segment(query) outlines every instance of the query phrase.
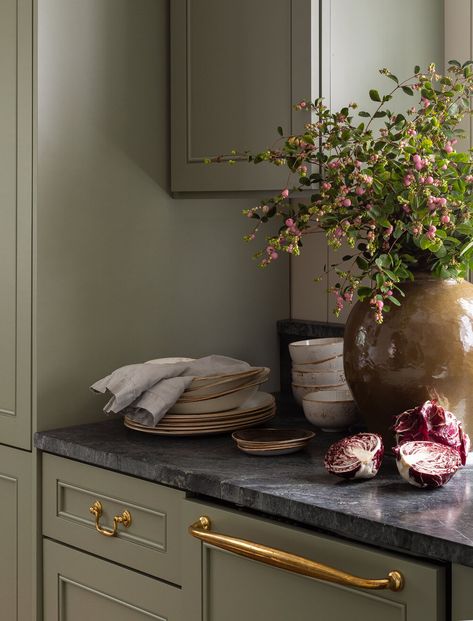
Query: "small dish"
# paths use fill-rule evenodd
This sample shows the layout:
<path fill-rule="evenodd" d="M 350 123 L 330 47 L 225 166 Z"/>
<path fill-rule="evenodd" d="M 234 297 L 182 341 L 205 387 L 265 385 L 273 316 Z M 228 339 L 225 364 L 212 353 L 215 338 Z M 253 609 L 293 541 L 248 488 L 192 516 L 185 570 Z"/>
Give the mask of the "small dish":
<path fill-rule="evenodd" d="M 322 338 L 297 341 L 289 344 L 289 350 L 292 361 L 297 364 L 312 362 L 310 363 L 326 360 L 332 357 L 343 354 L 343 338 L 339 337 L 334 337 L 330 338 Z"/>
<path fill-rule="evenodd" d="M 293 453 L 305 447 L 314 437 L 315 433 L 309 430 L 291 429 L 265 428 L 267 429 L 249 429 L 242 431 L 237 431 L 232 434 L 232 437 L 236 442 L 239 449 L 246 453 L 261 456 L 281 455 Z"/>
<path fill-rule="evenodd" d="M 343 362 L 343 355 L 339 354 L 341 355 L 334 356 L 327 359 L 316 362 L 308 362 L 300 364 L 294 363 L 292 365 L 292 371 L 311 372 L 315 372 L 336 371 L 341 370 L 342 372 L 344 367 Z"/>
<path fill-rule="evenodd" d="M 302 405 L 303 398 L 308 394 L 313 393 L 317 393 L 325 391 L 340 390 L 347 390 L 349 386 L 345 383 L 342 383 L 318 386 L 314 385 L 300 385 L 293 382 L 292 384 L 292 390 L 295 401 L 300 405 Z"/>
<path fill-rule="evenodd" d="M 321 391 L 307 394 L 303 399 L 302 404 L 305 416 L 309 422 L 327 432 L 337 432 L 346 429 L 358 421 L 358 411 L 350 390 L 337 390 Z"/>

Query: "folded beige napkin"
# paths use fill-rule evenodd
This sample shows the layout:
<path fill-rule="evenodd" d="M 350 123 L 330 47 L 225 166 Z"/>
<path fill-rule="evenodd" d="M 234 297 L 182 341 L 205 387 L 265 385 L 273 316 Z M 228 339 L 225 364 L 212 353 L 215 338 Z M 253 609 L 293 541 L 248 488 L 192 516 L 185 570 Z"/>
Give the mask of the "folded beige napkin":
<path fill-rule="evenodd" d="M 212 355 L 189 362 L 180 362 L 172 364 L 165 364 L 145 363 L 128 365 L 115 370 L 109 375 L 94 383 L 91 388 L 94 392 L 101 393 L 109 392 L 112 396 L 103 409 L 105 413 L 125 413 L 135 421 L 148 426 L 156 426 L 161 419 L 176 402 L 196 377 L 242 372 L 252 368 L 246 362 L 219 355 Z"/>

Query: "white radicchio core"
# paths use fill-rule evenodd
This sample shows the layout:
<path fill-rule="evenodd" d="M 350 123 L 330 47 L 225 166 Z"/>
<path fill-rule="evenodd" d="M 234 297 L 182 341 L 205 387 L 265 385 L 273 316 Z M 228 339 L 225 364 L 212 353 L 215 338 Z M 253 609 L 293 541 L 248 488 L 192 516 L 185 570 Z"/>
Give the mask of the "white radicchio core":
<path fill-rule="evenodd" d="M 462 466 L 466 463 L 467 456 L 470 449 L 470 440 L 467 434 L 463 431 L 462 426 L 454 414 L 446 410 L 434 401 L 427 401 L 422 405 L 397 415 L 393 428 L 396 434 L 397 445 L 412 441 L 430 441 L 439 443 L 456 449 L 460 455 Z"/>
<path fill-rule="evenodd" d="M 353 436 L 347 437 L 334 443 L 328 450 L 325 456 L 324 463 L 326 469 L 331 473 L 341 477 L 349 479 L 360 478 L 368 479 L 374 477 L 379 470 L 384 452 L 384 448 L 381 436 L 373 433 L 360 433 Z"/>
<path fill-rule="evenodd" d="M 448 482 L 461 465 L 461 459 L 457 449 L 436 442 L 426 441 L 412 441 L 401 444 L 393 449 L 396 456 L 396 461 L 399 472 L 404 479 L 412 485 L 422 488 L 437 488 Z"/>

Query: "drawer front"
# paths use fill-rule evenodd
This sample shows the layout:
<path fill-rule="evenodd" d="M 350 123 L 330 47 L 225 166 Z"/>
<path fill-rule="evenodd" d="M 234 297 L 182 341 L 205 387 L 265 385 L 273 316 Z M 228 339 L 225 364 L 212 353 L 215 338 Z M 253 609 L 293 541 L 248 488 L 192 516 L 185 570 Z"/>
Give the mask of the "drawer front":
<path fill-rule="evenodd" d="M 452 621 L 467 621 L 473 619 L 473 599 L 472 595 L 473 581 L 473 568 L 454 564 L 452 567 Z"/>
<path fill-rule="evenodd" d="M 78 621 L 91 620 L 136 621 L 181 621 L 181 589 L 161 582 L 157 580 L 45 539 L 43 548 L 44 594 L 44 619 L 48 621 Z"/>
<path fill-rule="evenodd" d="M 190 524 L 204 514 L 210 518 L 213 531 L 285 551 L 363 578 L 385 579 L 390 571 L 397 570 L 404 575 L 405 588 L 397 593 L 390 590 L 370 590 L 353 586 L 347 581 L 342 585 L 312 578 L 264 564 L 252 558 L 246 558 L 188 536 L 183 545 L 186 563 L 183 569 L 184 616 L 187 621 L 280 621 L 313 621 L 317 619 L 335 621 L 359 620 L 370 621 L 445 621 L 444 576 L 443 568 L 431 564 L 414 561 L 400 555 L 392 554 L 280 524 L 188 500 L 184 502 L 183 519 Z M 201 579 L 195 567 L 203 568 Z"/>
<path fill-rule="evenodd" d="M 185 494 L 160 485 L 48 454 L 43 454 L 43 533 L 49 537 L 168 581 L 180 584 L 180 532 L 180 502 Z M 114 516 L 121 516 L 126 510 L 132 519 L 126 528 L 123 523 L 117 523 L 117 536 L 107 536 L 97 531 L 95 517 L 90 511 L 90 507 L 99 501 L 102 509 L 98 526 L 109 532 L 113 529 Z"/>

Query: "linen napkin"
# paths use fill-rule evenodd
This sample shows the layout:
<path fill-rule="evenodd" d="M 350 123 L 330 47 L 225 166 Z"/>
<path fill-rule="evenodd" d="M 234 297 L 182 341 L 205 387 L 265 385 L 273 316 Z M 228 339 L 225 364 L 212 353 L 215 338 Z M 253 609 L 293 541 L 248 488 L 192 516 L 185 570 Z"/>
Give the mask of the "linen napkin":
<path fill-rule="evenodd" d="M 176 402 L 193 381 L 194 377 L 198 377 L 230 373 L 236 373 L 248 370 L 252 367 L 246 362 L 220 355 L 212 355 L 189 362 L 180 362 L 172 364 L 165 364 L 145 363 L 128 365 L 115 370 L 109 375 L 94 383 L 91 388 L 94 392 L 103 393 L 109 392 L 112 396 L 103 409 L 105 413 L 124 413 L 135 421 L 148 426 L 156 426 L 161 419 Z"/>

